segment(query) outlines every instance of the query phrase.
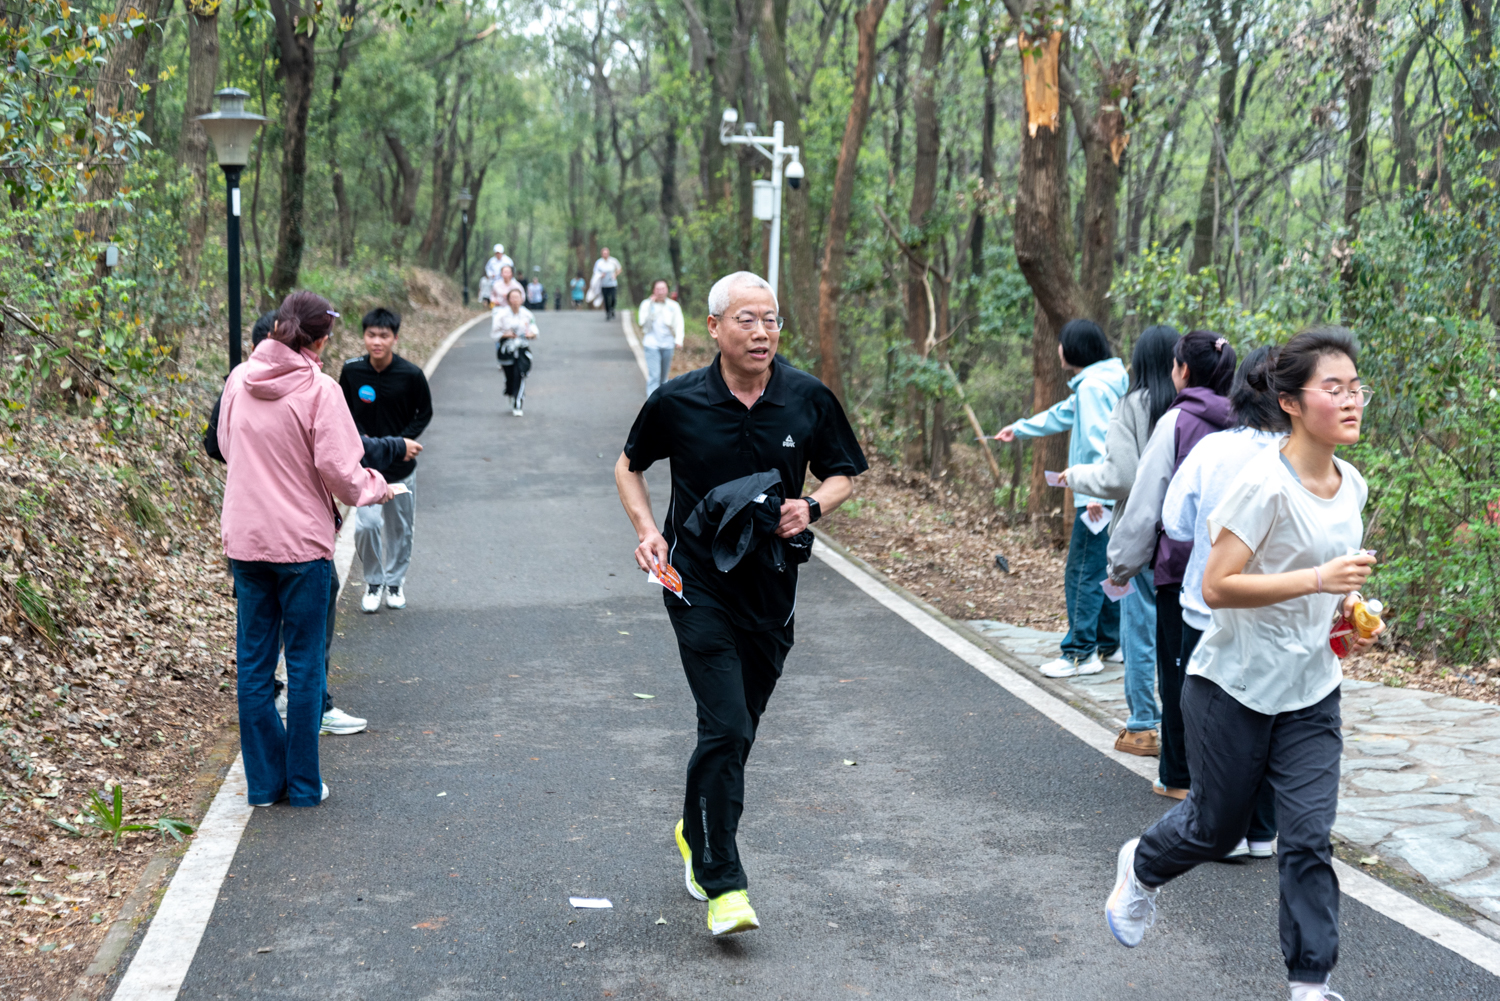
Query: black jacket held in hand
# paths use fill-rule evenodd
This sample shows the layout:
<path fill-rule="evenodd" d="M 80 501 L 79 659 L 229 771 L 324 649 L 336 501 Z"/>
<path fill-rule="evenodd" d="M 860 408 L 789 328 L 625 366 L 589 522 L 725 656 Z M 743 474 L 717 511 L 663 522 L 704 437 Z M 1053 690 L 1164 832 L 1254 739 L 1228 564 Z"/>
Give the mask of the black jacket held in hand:
<path fill-rule="evenodd" d="M 785 488 L 779 471 L 773 469 L 732 480 L 711 490 L 690 513 L 684 524 L 684 532 L 701 540 L 712 532 L 711 552 L 714 564 L 720 572 L 729 573 L 753 550 L 763 566 L 779 573 L 809 560 L 814 536 L 808 528 L 787 540 L 776 535 L 785 498 Z"/>

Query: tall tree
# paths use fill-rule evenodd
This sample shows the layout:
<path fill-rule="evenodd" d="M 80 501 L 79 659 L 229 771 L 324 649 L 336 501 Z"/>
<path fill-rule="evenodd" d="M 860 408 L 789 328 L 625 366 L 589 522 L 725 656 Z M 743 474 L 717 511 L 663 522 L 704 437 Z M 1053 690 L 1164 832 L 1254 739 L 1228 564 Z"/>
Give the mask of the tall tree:
<path fill-rule="evenodd" d="M 199 257 L 206 237 L 208 222 L 208 137 L 197 117 L 210 113 L 218 75 L 220 52 L 218 22 L 220 0 L 188 0 L 186 22 L 188 38 L 188 71 L 183 123 L 179 145 L 179 156 L 192 178 L 194 203 L 186 214 L 186 240 L 183 252 L 183 271 L 190 281 L 197 278 Z"/>
<path fill-rule="evenodd" d="M 1381 54 L 1374 24 L 1378 0 L 1341 0 L 1342 14 L 1346 23 L 1339 35 L 1343 42 L 1348 113 L 1349 142 L 1345 169 L 1343 222 L 1350 240 L 1358 239 L 1359 219 L 1364 199 L 1365 178 L 1370 152 L 1369 132 L 1371 101 L 1375 74 L 1379 69 Z M 1346 281 L 1353 281 L 1354 273 L 1347 258 L 1342 273 Z"/>
<path fill-rule="evenodd" d="M 284 118 L 278 243 L 270 280 L 273 294 L 279 301 L 291 292 L 298 282 L 305 241 L 303 223 L 308 119 L 313 96 L 317 25 L 310 12 L 285 0 L 268 0 L 274 21 L 282 77 Z"/>
<path fill-rule="evenodd" d="M 916 135 L 916 151 L 912 174 L 912 194 L 908 214 L 908 224 L 920 234 L 912 244 L 913 254 L 908 257 L 905 296 L 908 340 L 913 350 L 925 360 L 939 335 L 933 326 L 937 318 L 929 303 L 935 292 L 932 287 L 930 238 L 931 214 L 936 202 L 941 139 L 937 97 L 937 80 L 943 53 L 947 0 L 931 0 L 928 7 L 926 29 L 914 93 L 913 110 Z M 921 466 L 926 451 L 925 394 L 914 385 L 908 388 L 908 434 L 904 458 L 909 468 Z"/>
<path fill-rule="evenodd" d="M 1210 143 L 1204 177 L 1200 189 L 1193 231 L 1193 247 L 1188 270 L 1195 272 L 1213 263 L 1221 212 L 1221 200 L 1228 190 L 1222 190 L 1224 173 L 1228 168 L 1228 155 L 1238 131 L 1240 117 L 1237 113 L 1238 75 L 1241 63 L 1242 21 L 1244 0 L 1228 0 L 1227 12 L 1224 0 L 1208 0 L 1207 13 L 1218 56 L 1217 102 L 1215 115 L 1210 124 Z"/>
<path fill-rule="evenodd" d="M 135 109 L 141 86 L 137 78 L 151 41 L 157 30 L 155 23 L 160 9 L 160 0 L 117 0 L 107 34 L 110 40 L 104 65 L 95 84 L 89 105 L 95 132 L 94 141 L 104 155 L 89 179 L 88 200 L 94 203 L 112 198 L 119 187 L 123 164 L 109 152 L 121 131 L 133 128 L 136 121 Z M 101 242 L 107 241 L 114 227 L 107 212 L 90 211 L 84 214 L 78 228 Z"/>
<path fill-rule="evenodd" d="M 811 337 L 817 311 L 814 253 L 810 222 L 809 187 L 787 188 L 783 192 L 787 213 L 787 237 L 782 246 L 790 266 L 779 270 L 786 277 L 784 290 L 778 290 L 779 297 L 788 305 L 793 336 Z M 804 144 L 801 120 L 801 108 L 788 65 L 784 43 L 789 0 L 762 0 L 758 40 L 767 87 L 769 109 L 772 119 L 784 122 L 784 144 L 801 148 Z"/>
<path fill-rule="evenodd" d="M 335 201 L 338 227 L 335 248 L 335 260 L 337 265 L 345 267 L 353 256 L 354 240 L 353 216 L 340 159 L 339 138 L 342 83 L 356 50 L 349 44 L 358 13 L 358 0 L 343 0 L 339 9 L 339 33 L 334 71 L 330 83 L 327 129 L 331 186 Z"/>
<path fill-rule="evenodd" d="M 820 275 L 818 324 L 820 377 L 842 403 L 845 399 L 839 308 L 847 252 L 846 243 L 859 154 L 870 113 L 870 102 L 877 61 L 877 37 L 879 25 L 887 6 L 887 0 L 870 0 L 855 16 L 857 55 L 850 106 L 836 164 L 825 238 L 822 270 Z"/>

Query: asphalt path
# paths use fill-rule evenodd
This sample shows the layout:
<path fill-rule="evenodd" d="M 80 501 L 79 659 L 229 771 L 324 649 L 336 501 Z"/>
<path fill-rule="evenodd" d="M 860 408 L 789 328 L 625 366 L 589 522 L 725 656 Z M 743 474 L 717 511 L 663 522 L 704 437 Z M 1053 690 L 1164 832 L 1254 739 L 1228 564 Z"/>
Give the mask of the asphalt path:
<path fill-rule="evenodd" d="M 1118 847 L 1169 806 L 1138 777 L 1092 750 L 898 618 L 818 560 L 803 568 L 794 647 L 749 764 L 740 844 L 762 930 L 717 942 L 706 931 L 704 906 L 688 898 L 672 836 L 696 724 L 661 597 L 632 564 L 633 536 L 617 501 L 610 471 L 642 396 L 642 378 L 617 326 L 599 314 L 544 313 L 524 418 L 510 417 L 486 330 L 457 342 L 432 381 L 436 412 L 415 484 L 418 519 L 406 610 L 362 616 L 356 588 L 345 589 L 335 656 L 335 702 L 372 722 L 367 734 L 322 738 L 322 772 L 333 793 L 321 808 L 255 810 L 180 996 L 188 999 L 270 997 L 387 1001 L 562 998 L 947 999 L 1285 998 L 1274 861 L 1206 866 L 1166 888 L 1159 923 L 1134 952 L 1115 945 L 1101 917 Z M 1342 906 L 1343 957 L 1332 986 L 1350 999 L 1500 999 L 1500 979 L 1346 897 Z M 613 910 L 574 910 L 568 896 L 609 897 Z M 659 512 L 667 502 L 665 465 L 648 474 Z"/>

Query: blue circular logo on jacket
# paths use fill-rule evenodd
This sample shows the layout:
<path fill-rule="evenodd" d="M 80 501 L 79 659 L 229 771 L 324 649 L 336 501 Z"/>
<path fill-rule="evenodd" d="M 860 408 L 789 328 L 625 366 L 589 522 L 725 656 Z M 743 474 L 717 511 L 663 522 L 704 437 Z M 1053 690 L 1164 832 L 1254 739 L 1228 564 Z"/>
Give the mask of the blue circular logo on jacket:
<path fill-rule="evenodd" d="M 374 403 L 376 396 L 374 388 L 369 385 L 364 385 L 359 388 L 358 395 L 361 400 L 366 403 Z"/>

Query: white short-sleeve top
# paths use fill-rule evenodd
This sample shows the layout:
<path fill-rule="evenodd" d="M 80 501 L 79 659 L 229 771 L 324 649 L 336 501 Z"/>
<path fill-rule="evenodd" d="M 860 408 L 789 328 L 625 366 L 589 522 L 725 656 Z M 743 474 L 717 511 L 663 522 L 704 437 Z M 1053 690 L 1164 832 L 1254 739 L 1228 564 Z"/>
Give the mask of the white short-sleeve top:
<path fill-rule="evenodd" d="M 1192 656 L 1186 673 L 1210 679 L 1251 710 L 1269 715 L 1300 709 L 1319 702 L 1342 682 L 1341 664 L 1327 642 L 1342 596 L 1324 593 L 1304 596 L 1259 609 L 1213 609 L 1212 622 Z M 1210 540 L 1216 540 L 1224 529 L 1233 533 L 1253 551 L 1244 573 L 1271 574 L 1310 569 L 1361 547 L 1363 536 L 1362 510 L 1369 490 L 1362 476 L 1350 463 L 1334 458 L 1342 480 L 1335 496 L 1326 500 L 1305 489 L 1277 447 L 1266 448 L 1247 463 L 1208 520 Z"/>

